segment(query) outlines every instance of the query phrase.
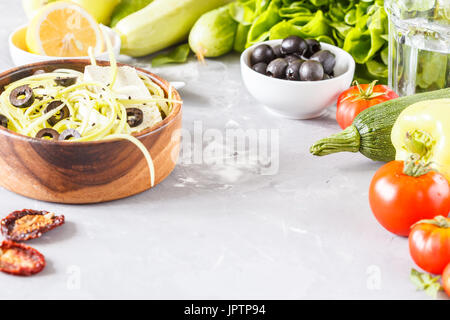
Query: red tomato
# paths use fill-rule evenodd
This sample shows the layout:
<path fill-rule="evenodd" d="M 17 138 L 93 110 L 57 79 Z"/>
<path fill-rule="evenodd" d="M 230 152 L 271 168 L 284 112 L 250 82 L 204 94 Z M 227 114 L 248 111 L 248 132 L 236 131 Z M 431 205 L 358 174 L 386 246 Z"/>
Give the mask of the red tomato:
<path fill-rule="evenodd" d="M 449 264 L 446 266 L 442 275 L 442 284 L 447 295 L 450 297 L 450 262 L 449 260 Z"/>
<path fill-rule="evenodd" d="M 429 273 L 438 274 L 442 274 L 445 267 L 450 263 L 450 218 L 445 218 L 441 216 L 431 220 L 427 220 L 419 221 L 412 229 L 409 236 L 409 245 L 411 257 L 418 266 Z"/>
<path fill-rule="evenodd" d="M 439 215 L 443 215 L 447 216 L 450 210 L 450 186 L 448 181 L 439 173 L 431 171 L 420 176 L 415 177 L 408 175 L 403 172 L 404 166 L 404 161 L 393 161 L 386 164 L 377 171 L 372 180 L 369 192 L 369 199 L 371 208 L 376 218 L 382 226 L 391 232 L 401 236 L 408 236 L 411 226 L 417 222 L 424 219 L 431 219 Z"/>
<path fill-rule="evenodd" d="M 376 81 L 375 81 L 370 84 L 363 84 L 359 85 L 356 81 L 356 85 L 351 87 L 345 91 L 338 97 L 336 117 L 338 123 L 342 129 L 344 129 L 351 125 L 355 117 L 362 111 L 370 107 L 385 101 L 393 99 L 398 97 L 398 95 L 388 87 L 384 85 L 375 85 Z"/>

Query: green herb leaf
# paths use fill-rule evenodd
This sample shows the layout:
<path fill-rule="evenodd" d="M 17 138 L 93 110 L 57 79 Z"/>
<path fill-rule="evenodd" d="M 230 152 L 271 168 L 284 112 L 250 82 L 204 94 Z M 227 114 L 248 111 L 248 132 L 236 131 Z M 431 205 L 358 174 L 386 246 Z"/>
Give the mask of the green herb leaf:
<path fill-rule="evenodd" d="M 166 64 L 175 63 L 182 63 L 186 62 L 190 52 L 190 48 L 188 43 L 179 46 L 169 52 L 160 54 L 153 58 L 152 63 L 152 67 L 158 67 Z"/>
<path fill-rule="evenodd" d="M 413 268 L 411 269 L 410 278 L 411 282 L 416 286 L 418 290 L 424 290 L 426 294 L 434 298 L 436 298 L 439 291 L 443 289 L 440 283 L 440 276 L 433 277 L 427 273 L 422 273 Z"/>

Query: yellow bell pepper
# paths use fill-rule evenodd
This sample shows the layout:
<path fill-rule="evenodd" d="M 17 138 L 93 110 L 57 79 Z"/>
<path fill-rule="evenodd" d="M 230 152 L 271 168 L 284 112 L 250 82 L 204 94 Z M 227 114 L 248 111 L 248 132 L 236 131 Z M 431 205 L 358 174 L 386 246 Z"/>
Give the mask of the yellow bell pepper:
<path fill-rule="evenodd" d="M 408 107 L 400 114 L 393 127 L 391 135 L 392 142 L 396 150 L 396 160 L 406 160 L 412 154 L 418 154 L 424 162 L 431 162 L 432 168 L 438 171 L 442 174 L 450 181 L 450 99 L 441 99 L 424 101 L 416 103 Z"/>

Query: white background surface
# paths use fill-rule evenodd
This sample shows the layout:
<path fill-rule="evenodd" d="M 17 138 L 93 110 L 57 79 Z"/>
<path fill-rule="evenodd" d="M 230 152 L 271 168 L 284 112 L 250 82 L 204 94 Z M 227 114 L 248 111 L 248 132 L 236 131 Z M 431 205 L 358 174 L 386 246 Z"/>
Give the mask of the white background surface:
<path fill-rule="evenodd" d="M 26 208 L 50 210 L 66 216 L 66 225 L 29 244 L 46 255 L 48 265 L 41 274 L 28 278 L 23 278 L 0 274 L 0 299 L 17 298 L 88 298 L 279 299 L 356 299 L 428 298 L 423 292 L 417 292 L 409 280 L 409 271 L 414 265 L 410 258 L 406 239 L 393 236 L 378 225 L 370 211 L 367 192 L 371 177 L 381 164 L 372 162 L 358 154 L 341 154 L 317 159 L 309 154 L 308 148 L 317 139 L 338 131 L 333 108 L 322 118 L 310 121 L 295 121 L 276 118 L 269 114 L 248 95 L 241 83 L 237 54 L 200 66 L 194 60 L 186 65 L 153 70 L 170 80 L 183 80 L 189 84 L 182 92 L 184 100 L 184 128 L 193 133 L 194 121 L 200 121 L 204 129 L 217 128 L 223 133 L 227 127 L 247 129 L 278 129 L 280 140 L 279 171 L 274 175 L 261 175 L 260 167 L 252 163 L 236 166 L 180 163 L 169 178 L 153 190 L 128 199 L 103 204 L 78 206 L 50 204 L 28 199 L 0 189 L 0 217 L 14 210 Z M 0 70 L 12 67 L 7 46 L 7 37 L 11 30 L 25 22 L 19 1 L 0 0 Z M 140 59 L 140 64 L 148 66 L 149 59 Z"/>

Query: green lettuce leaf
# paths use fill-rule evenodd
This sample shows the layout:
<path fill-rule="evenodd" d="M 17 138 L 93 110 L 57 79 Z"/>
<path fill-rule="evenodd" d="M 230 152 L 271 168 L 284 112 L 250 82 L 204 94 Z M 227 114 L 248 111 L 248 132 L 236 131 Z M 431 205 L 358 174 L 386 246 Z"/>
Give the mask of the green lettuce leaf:
<path fill-rule="evenodd" d="M 259 42 L 264 41 L 268 39 L 270 34 L 270 29 L 277 23 L 281 20 L 281 18 L 278 13 L 278 12 L 281 7 L 281 0 L 274 0 L 270 1 L 266 0 L 265 2 L 270 2 L 267 7 L 262 13 L 255 21 L 251 27 L 249 31 L 247 43 L 247 47 Z M 263 0 L 259 0 L 262 9 L 266 5 Z"/>
<path fill-rule="evenodd" d="M 232 18 L 237 22 L 243 25 L 247 26 L 252 24 L 255 18 L 255 1 L 245 1 L 247 2 L 239 1 L 235 1 L 237 2 L 232 2 L 229 6 L 229 12 Z"/>
<path fill-rule="evenodd" d="M 378 51 L 382 48 L 386 41 L 382 37 L 387 31 L 387 15 L 382 7 L 379 7 L 371 13 L 373 14 L 360 19 L 365 23 L 358 23 L 356 27 L 349 31 L 345 39 L 343 49 L 350 53 L 358 64 L 363 64 L 373 58 Z"/>
<path fill-rule="evenodd" d="M 312 18 L 307 15 L 301 16 L 295 19 L 288 21 L 283 21 L 274 26 L 270 31 L 270 39 L 281 39 L 291 35 L 296 35 L 305 38 L 315 38 L 321 36 L 332 36 L 331 28 L 322 11 L 318 10 Z"/>
<path fill-rule="evenodd" d="M 416 82 L 418 92 L 436 90 L 441 89 L 446 87 L 447 80 L 448 74 L 447 75 L 448 66 L 450 66 L 450 60 L 446 54 L 438 53 L 440 52 L 423 51 L 419 57 Z M 430 72 L 431 69 L 434 72 Z"/>

